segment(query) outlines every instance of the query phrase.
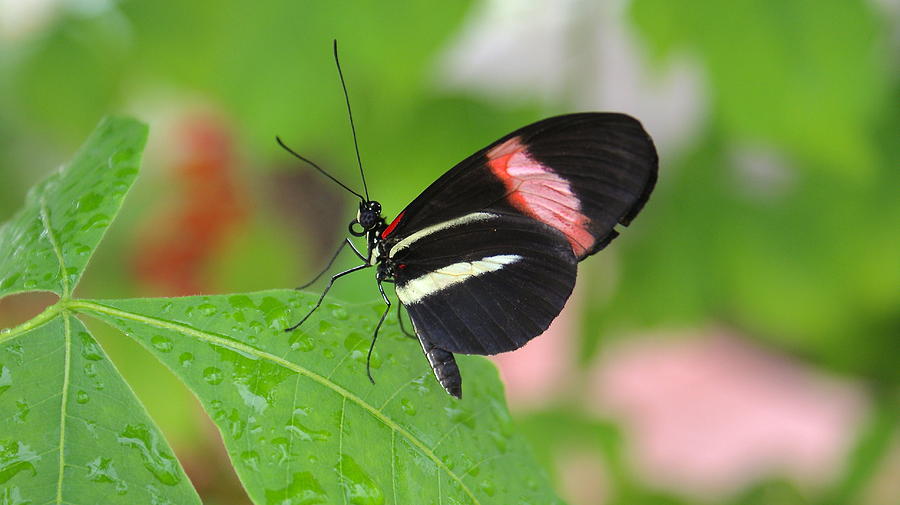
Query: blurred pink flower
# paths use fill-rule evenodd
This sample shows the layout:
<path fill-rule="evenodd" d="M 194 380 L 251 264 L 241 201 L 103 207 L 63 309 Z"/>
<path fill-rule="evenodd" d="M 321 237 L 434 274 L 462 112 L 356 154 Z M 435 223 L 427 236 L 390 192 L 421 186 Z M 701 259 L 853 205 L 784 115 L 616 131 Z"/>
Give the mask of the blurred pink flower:
<path fill-rule="evenodd" d="M 822 485 L 835 477 L 852 446 L 868 404 L 858 387 L 816 371 L 810 367 L 756 347 L 744 340 L 720 333 L 696 338 L 649 338 L 624 340 L 608 348 L 592 369 L 591 403 L 599 407 L 599 413 L 620 419 L 636 470 L 646 482 L 689 494 L 706 496 L 729 495 L 758 479 L 778 474 L 806 486 Z"/>

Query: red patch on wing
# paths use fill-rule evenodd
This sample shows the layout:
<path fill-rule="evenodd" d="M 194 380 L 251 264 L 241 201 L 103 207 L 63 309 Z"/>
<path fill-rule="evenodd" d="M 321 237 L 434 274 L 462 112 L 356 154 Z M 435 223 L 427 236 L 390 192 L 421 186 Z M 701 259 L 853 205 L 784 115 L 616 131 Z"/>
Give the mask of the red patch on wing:
<path fill-rule="evenodd" d="M 488 164 L 493 174 L 503 182 L 509 192 L 508 201 L 521 212 L 557 229 L 566 235 L 576 256 L 580 258 L 594 245 L 595 239 L 589 228 L 590 219 L 581 212 L 580 201 L 571 189 L 570 184 L 550 168 L 531 158 L 525 146 L 518 137 L 514 137 L 488 151 Z"/>
<path fill-rule="evenodd" d="M 405 210 L 398 215 L 382 233 L 381 239 L 386 239 L 390 233 L 394 232 L 393 231 L 399 223 L 405 213 Z"/>

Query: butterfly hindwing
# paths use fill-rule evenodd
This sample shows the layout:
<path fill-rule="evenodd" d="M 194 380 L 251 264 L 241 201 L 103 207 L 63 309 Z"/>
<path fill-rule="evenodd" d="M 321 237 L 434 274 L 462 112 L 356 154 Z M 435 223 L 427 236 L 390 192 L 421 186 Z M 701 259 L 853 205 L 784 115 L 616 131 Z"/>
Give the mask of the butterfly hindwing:
<path fill-rule="evenodd" d="M 628 224 L 644 205 L 656 181 L 657 157 L 652 141 L 638 121 L 626 115 L 611 113 L 580 113 L 549 118 L 524 127 L 502 138 L 464 160 L 433 183 L 400 214 L 381 236 L 388 242 L 430 226 L 476 212 L 517 213 L 553 227 L 564 235 L 579 260 L 600 250 L 617 235 L 613 227 L 618 223 Z"/>
<path fill-rule="evenodd" d="M 407 309 L 421 339 L 449 352 L 473 354 L 493 354 L 517 349 L 545 330 L 562 309 L 574 286 L 577 260 L 564 234 L 536 220 L 514 213 L 480 212 L 462 216 L 427 227 L 395 243 L 389 253 L 395 268 L 394 278 L 398 297 Z"/>

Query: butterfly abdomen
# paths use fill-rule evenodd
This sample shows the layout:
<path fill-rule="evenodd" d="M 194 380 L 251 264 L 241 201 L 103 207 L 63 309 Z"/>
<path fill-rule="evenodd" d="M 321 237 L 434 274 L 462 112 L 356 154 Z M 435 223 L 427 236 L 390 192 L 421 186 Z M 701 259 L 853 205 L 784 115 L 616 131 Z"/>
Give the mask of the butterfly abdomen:
<path fill-rule="evenodd" d="M 431 342 L 427 340 L 417 331 L 423 350 L 436 378 L 441 385 L 448 393 L 457 398 L 461 398 L 462 394 L 462 382 L 460 372 L 458 366 L 452 353 L 434 346 Z"/>

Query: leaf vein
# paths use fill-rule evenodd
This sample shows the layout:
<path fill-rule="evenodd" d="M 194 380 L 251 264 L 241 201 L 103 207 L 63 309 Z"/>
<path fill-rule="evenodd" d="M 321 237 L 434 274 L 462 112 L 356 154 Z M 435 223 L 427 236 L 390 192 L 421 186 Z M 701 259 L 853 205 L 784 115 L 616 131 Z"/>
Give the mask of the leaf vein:
<path fill-rule="evenodd" d="M 343 468 L 343 437 L 345 416 L 346 400 L 346 396 L 342 399 L 339 431 L 339 447 L 338 456 L 339 460 L 338 464 L 339 468 L 339 476 L 342 481 L 346 479 Z M 347 501 L 347 488 L 342 489 L 342 493 L 344 504 L 346 505 Z"/>
<path fill-rule="evenodd" d="M 448 438 L 448 436 L 455 432 L 459 426 L 471 420 L 473 420 L 479 415 L 487 410 L 487 407 L 483 407 L 476 412 L 461 420 L 455 424 L 441 436 L 441 437 L 431 448 L 432 451 L 436 450 L 441 443 Z"/>
<path fill-rule="evenodd" d="M 378 410 L 383 412 L 384 408 L 400 393 L 411 384 L 423 378 L 420 375 L 419 377 L 415 377 L 411 379 L 404 384 L 400 387 L 385 400 L 378 408 Z"/>
<path fill-rule="evenodd" d="M 71 348 L 71 329 L 69 315 L 63 314 L 65 350 L 64 373 L 61 400 L 59 448 L 59 460 L 58 471 L 57 492 L 56 501 L 58 505 L 62 505 L 62 489 L 64 477 L 65 457 L 65 434 L 67 415 L 67 403 L 70 378 Z"/>
<path fill-rule="evenodd" d="M 391 479 L 392 493 L 394 500 L 394 504 L 398 504 L 397 495 L 397 480 L 395 468 L 396 453 L 395 438 L 396 431 L 391 430 Z"/>
<path fill-rule="evenodd" d="M 70 296 L 70 288 L 68 278 L 66 265 L 63 256 L 62 251 L 50 224 L 50 218 L 45 199 L 41 197 L 40 206 L 40 214 L 42 225 L 47 235 L 48 240 L 52 247 L 59 263 L 62 288 L 63 292 L 62 295 L 64 298 Z"/>

